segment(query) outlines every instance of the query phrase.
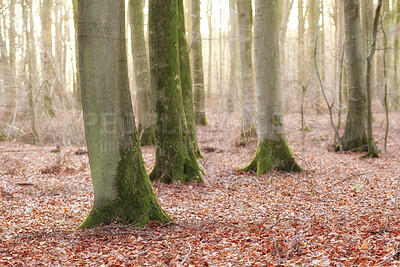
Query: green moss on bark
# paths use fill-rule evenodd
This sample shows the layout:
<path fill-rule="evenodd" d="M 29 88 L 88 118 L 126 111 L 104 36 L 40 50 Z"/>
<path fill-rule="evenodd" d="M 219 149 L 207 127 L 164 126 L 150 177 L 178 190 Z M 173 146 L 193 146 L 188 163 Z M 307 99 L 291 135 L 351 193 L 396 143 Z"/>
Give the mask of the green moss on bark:
<path fill-rule="evenodd" d="M 272 140 L 260 139 L 257 149 L 256 154 L 252 162 L 246 167 L 241 170 L 246 171 L 253 171 L 257 173 L 257 175 L 261 175 L 271 170 L 285 171 L 292 172 L 292 171 L 297 172 L 302 170 L 301 168 L 295 160 L 291 151 L 286 141 L 282 139 L 278 141 Z"/>
<path fill-rule="evenodd" d="M 118 166 L 116 184 L 111 186 L 115 186 L 117 194 L 115 200 L 105 205 L 94 205 L 87 218 L 78 228 L 93 228 L 101 223 L 108 224 L 114 222 L 125 224 L 132 224 L 139 227 L 145 226 L 151 220 L 159 221 L 163 223 L 171 221 L 171 219 L 161 208 L 156 198 L 145 170 L 143 164 L 135 164 L 135 162 L 143 162 L 142 154 L 139 147 L 136 147 L 136 152 L 133 150 L 128 150 L 121 153 L 121 159 Z"/>

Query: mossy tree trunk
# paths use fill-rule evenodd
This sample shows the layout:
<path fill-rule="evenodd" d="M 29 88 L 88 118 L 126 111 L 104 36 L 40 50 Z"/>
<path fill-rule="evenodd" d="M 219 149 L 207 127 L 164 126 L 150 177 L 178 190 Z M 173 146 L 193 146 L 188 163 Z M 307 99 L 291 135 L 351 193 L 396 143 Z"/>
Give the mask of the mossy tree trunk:
<path fill-rule="evenodd" d="M 258 175 L 264 174 L 270 170 L 274 169 L 282 171 L 300 171 L 301 167 L 296 162 L 285 138 L 283 115 L 281 86 L 279 46 L 279 0 L 256 0 L 255 30 L 256 72 L 257 108 L 258 133 L 259 141 L 256 154 L 253 160 L 248 166 L 243 169 L 246 171 L 256 171 Z"/>
<path fill-rule="evenodd" d="M 242 135 L 247 136 L 253 136 L 256 134 L 255 113 L 255 104 L 254 81 L 253 71 L 252 50 L 252 26 L 253 22 L 252 7 L 252 0 L 237 0 L 237 5 L 239 25 L 240 45 L 241 76 L 241 85 L 242 117 L 241 121 Z"/>
<path fill-rule="evenodd" d="M 149 2 L 150 74 L 152 91 L 154 94 L 156 104 L 157 120 L 156 135 L 157 139 L 156 158 L 156 163 L 150 175 L 152 181 L 157 180 L 168 183 L 178 180 L 184 182 L 194 180 L 201 181 L 201 170 L 197 161 L 193 146 L 189 141 L 187 137 L 187 126 L 182 96 L 182 89 L 179 59 L 180 57 L 178 35 L 178 4 L 177 0 L 150 0 Z"/>
<path fill-rule="evenodd" d="M 200 0 L 192 0 L 192 30 L 193 38 L 192 53 L 193 71 L 194 93 L 195 114 L 196 118 L 196 123 L 199 125 L 207 125 L 207 120 L 205 112 L 205 100 L 204 77 L 203 65 L 202 46 L 202 37 L 200 27 L 200 22 L 201 18 L 200 13 Z"/>
<path fill-rule="evenodd" d="M 197 157 L 202 157 L 201 152 L 198 146 L 196 124 L 195 111 L 193 99 L 193 89 L 191 71 L 190 60 L 188 46 L 186 37 L 185 22 L 185 15 L 184 11 L 183 0 L 178 0 L 178 31 L 179 53 L 180 72 L 183 104 L 183 108 L 184 108 L 187 127 L 187 137 L 193 148 Z M 203 91 L 204 93 L 204 86 Z"/>
<path fill-rule="evenodd" d="M 132 42 L 131 49 L 132 49 L 134 73 L 137 94 L 136 101 L 138 121 L 138 130 L 140 139 L 142 145 L 153 145 L 155 142 L 155 131 L 154 126 L 155 122 L 154 105 L 152 100 L 152 96 L 150 88 L 150 81 L 149 66 L 144 31 L 143 0 L 129 0 L 129 21 L 131 32 Z"/>
<path fill-rule="evenodd" d="M 365 79 L 365 63 L 363 39 L 362 37 L 363 33 L 360 24 L 360 9 L 359 0 L 345 0 L 345 7 L 344 11 L 345 19 L 345 35 L 346 49 L 347 71 L 349 90 L 348 111 L 344 134 L 342 138 L 342 142 L 343 150 L 348 151 L 367 151 L 367 141 L 365 128 L 366 112 Z"/>
<path fill-rule="evenodd" d="M 138 226 L 143 226 L 151 220 L 156 220 L 162 222 L 170 222 L 170 218 L 161 208 L 152 189 L 150 181 L 146 173 L 135 126 L 129 88 L 126 52 L 125 23 L 125 6 L 123 0 L 107 1 L 99 1 L 79 0 L 78 5 L 78 28 L 81 87 L 86 137 L 94 191 L 94 205 L 86 220 L 79 226 L 90 228 L 103 223 L 107 224 L 115 221 L 125 224 L 132 223 Z"/>

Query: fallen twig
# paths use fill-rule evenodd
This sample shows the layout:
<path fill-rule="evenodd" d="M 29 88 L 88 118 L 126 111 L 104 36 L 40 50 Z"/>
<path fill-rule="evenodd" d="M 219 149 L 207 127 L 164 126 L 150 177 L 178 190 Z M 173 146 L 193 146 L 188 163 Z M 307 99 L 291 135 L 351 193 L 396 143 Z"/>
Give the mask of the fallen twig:
<path fill-rule="evenodd" d="M 395 212 L 397 212 L 398 208 L 397 202 L 398 200 L 399 182 L 400 182 L 400 174 L 397 181 L 397 184 L 395 196 Z"/>
<path fill-rule="evenodd" d="M 342 180 L 337 182 L 332 185 L 328 186 L 328 188 L 331 188 L 335 186 L 351 179 L 356 177 L 372 173 L 374 172 L 369 172 L 367 173 L 355 174 L 345 178 L 345 179 Z"/>

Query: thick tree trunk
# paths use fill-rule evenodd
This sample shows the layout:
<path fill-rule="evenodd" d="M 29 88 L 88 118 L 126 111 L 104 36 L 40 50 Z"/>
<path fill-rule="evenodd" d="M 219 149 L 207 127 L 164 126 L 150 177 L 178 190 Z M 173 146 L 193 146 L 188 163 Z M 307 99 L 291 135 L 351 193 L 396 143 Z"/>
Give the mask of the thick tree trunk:
<path fill-rule="evenodd" d="M 254 81 L 253 73 L 252 48 L 252 24 L 253 20 L 252 9 L 252 4 L 251 0 L 237 0 L 237 5 L 239 21 L 240 49 L 241 71 L 241 79 L 242 123 L 242 136 L 253 136 L 256 134 L 255 113 L 255 104 Z"/>
<path fill-rule="evenodd" d="M 150 74 L 152 91 L 155 95 L 157 118 L 156 136 L 157 138 L 156 161 L 155 165 L 150 175 L 151 180 L 157 180 L 168 183 L 177 180 L 184 182 L 190 181 L 194 179 L 201 182 L 201 170 L 197 162 L 193 146 L 186 137 L 187 127 L 183 104 L 181 78 L 179 60 L 178 23 L 177 0 L 150 0 L 149 5 L 149 27 L 150 49 Z"/>
<path fill-rule="evenodd" d="M 366 109 L 365 84 L 365 62 L 363 41 L 362 34 L 362 30 L 360 24 L 360 9 L 359 0 L 345 0 L 345 31 L 346 49 L 347 69 L 349 89 L 349 98 L 348 111 L 345 129 L 342 139 L 343 150 L 348 151 L 367 151 L 367 141 L 365 129 Z"/>
<path fill-rule="evenodd" d="M 90 228 L 103 223 L 111 223 L 115 221 L 124 224 L 132 223 L 139 226 L 144 226 L 151 220 L 156 220 L 162 222 L 170 222 L 170 218 L 161 208 L 152 189 L 150 181 L 147 176 L 140 148 L 134 121 L 129 88 L 126 53 L 125 22 L 124 1 L 120 0 L 108 1 L 100 1 L 78 0 L 78 27 L 81 87 L 86 137 L 94 191 L 94 205 L 86 220 L 79 226 Z"/>
<path fill-rule="evenodd" d="M 205 101 L 204 78 L 203 64 L 202 47 L 202 39 L 200 25 L 200 19 L 201 21 L 200 12 L 200 0 L 192 0 L 192 28 L 193 39 L 192 52 L 193 72 L 194 94 L 194 101 L 196 121 L 197 125 L 207 125 L 207 121 L 205 111 Z"/>
<path fill-rule="evenodd" d="M 137 95 L 136 97 L 137 101 L 136 101 L 138 121 L 138 130 L 140 139 L 142 145 L 153 145 L 155 142 L 155 122 L 156 120 L 154 110 L 154 105 L 150 88 L 150 79 L 148 58 L 145 40 L 144 28 L 143 5 L 143 0 L 129 0 L 129 22 L 131 31 L 132 45 L 131 44 L 133 59 L 134 75 Z"/>
<path fill-rule="evenodd" d="M 79 106 L 80 104 L 81 106 L 81 91 L 80 86 L 79 67 L 79 56 L 78 37 L 78 26 L 77 24 L 78 20 L 77 15 L 78 17 L 78 0 L 72 0 L 73 8 L 73 18 L 74 22 L 75 38 L 75 59 L 76 71 L 74 85 L 74 94 L 77 100 Z"/>
<path fill-rule="evenodd" d="M 257 97 L 257 109 L 258 131 L 259 143 L 254 160 L 243 170 L 250 171 L 256 171 L 259 176 L 273 169 L 284 171 L 300 171 L 301 169 L 294 159 L 290 149 L 285 139 L 282 102 L 280 67 L 279 38 L 279 21 L 278 10 L 279 0 L 256 0 L 255 31 L 256 73 Z"/>

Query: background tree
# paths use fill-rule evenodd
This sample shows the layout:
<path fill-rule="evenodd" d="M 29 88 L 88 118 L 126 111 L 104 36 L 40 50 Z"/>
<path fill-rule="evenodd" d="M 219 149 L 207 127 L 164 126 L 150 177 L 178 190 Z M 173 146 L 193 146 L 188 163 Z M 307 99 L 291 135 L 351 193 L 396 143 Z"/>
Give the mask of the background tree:
<path fill-rule="evenodd" d="M 286 141 L 284 129 L 280 75 L 279 26 L 279 0 L 256 0 L 255 19 L 255 43 L 257 103 L 258 136 L 259 142 L 254 160 L 243 170 L 248 171 L 256 171 L 258 176 L 273 169 L 287 171 L 301 171 L 300 167 L 296 162 Z"/>
<path fill-rule="evenodd" d="M 192 27 L 193 25 L 192 33 L 193 37 L 192 50 L 193 74 L 194 92 L 194 99 L 195 109 L 196 123 L 199 125 L 207 125 L 207 121 L 205 111 L 205 101 L 204 78 L 203 64 L 202 45 L 202 37 L 200 27 L 201 16 L 200 13 L 200 0 L 192 0 Z"/>
<path fill-rule="evenodd" d="M 171 220 L 158 203 L 145 170 L 134 121 L 129 88 L 126 53 L 125 22 L 125 5 L 123 0 L 109 1 L 99 1 L 79 0 L 78 5 L 78 26 L 81 87 L 87 144 L 94 191 L 94 205 L 89 215 L 80 227 L 93 227 L 102 223 L 109 223 L 116 221 L 126 224 L 131 223 L 142 226 L 151 220 L 166 222 Z"/>
<path fill-rule="evenodd" d="M 43 100 L 44 110 L 47 115 L 51 117 L 54 116 L 54 112 L 52 96 L 53 92 L 52 71 L 52 52 L 53 48 L 52 35 L 52 23 L 51 10 L 53 0 L 41 0 L 40 13 L 40 19 L 42 28 L 41 31 L 41 62 L 43 90 Z"/>
<path fill-rule="evenodd" d="M 345 129 L 342 139 L 343 150 L 360 151 L 367 151 L 367 141 L 365 129 L 366 109 L 365 86 L 365 76 L 364 50 L 362 34 L 363 34 L 360 24 L 360 7 L 359 0 L 345 0 L 345 7 L 344 11 L 345 19 L 345 30 L 346 52 L 347 67 L 349 90 L 348 110 Z"/>
<path fill-rule="evenodd" d="M 184 182 L 194 180 L 201 181 L 201 171 L 196 159 L 194 148 L 187 138 L 187 126 L 184 107 L 183 106 L 181 76 L 179 60 L 180 54 L 178 36 L 178 4 L 177 0 L 150 0 L 149 5 L 150 68 L 151 86 L 155 96 L 157 119 L 156 135 L 157 139 L 156 156 L 156 163 L 150 175 L 152 181 L 157 180 L 168 183 L 177 180 Z"/>
<path fill-rule="evenodd" d="M 377 32 L 378 28 L 380 13 L 381 8 L 382 4 L 382 0 L 380 0 L 377 7 L 373 24 L 372 32 L 369 47 L 369 52 L 367 56 L 366 84 L 367 104 L 367 123 L 368 145 L 368 151 L 365 157 L 379 157 L 373 135 L 372 116 L 372 91 L 371 87 L 372 79 L 372 62 L 376 47 Z"/>
<path fill-rule="evenodd" d="M 237 6 L 239 22 L 240 50 L 241 74 L 241 87 L 242 123 L 241 128 L 243 136 L 251 136 L 256 134 L 255 115 L 255 101 L 254 84 L 252 51 L 252 27 L 253 23 L 252 6 L 252 0 L 237 0 Z"/>
<path fill-rule="evenodd" d="M 148 59 L 145 38 L 144 29 L 143 0 L 129 0 L 129 21 L 131 32 L 132 43 L 131 47 L 133 56 L 134 74 L 137 95 L 136 96 L 136 100 L 138 123 L 138 130 L 142 146 L 143 145 L 151 145 L 155 143 L 155 133 L 154 124 L 155 120 L 153 112 L 154 112 L 154 106 L 150 89 L 150 79 Z"/>
<path fill-rule="evenodd" d="M 194 104 L 193 99 L 193 91 L 191 70 L 189 53 L 187 41 L 186 37 L 184 9 L 182 0 L 178 0 L 178 32 L 179 54 L 179 61 L 181 82 L 183 105 L 186 120 L 187 128 L 187 133 L 186 137 L 193 148 L 195 152 L 196 156 L 202 157 L 202 155 L 198 146 L 197 139 L 196 121 Z M 203 86 L 203 95 L 204 93 L 204 84 Z"/>

